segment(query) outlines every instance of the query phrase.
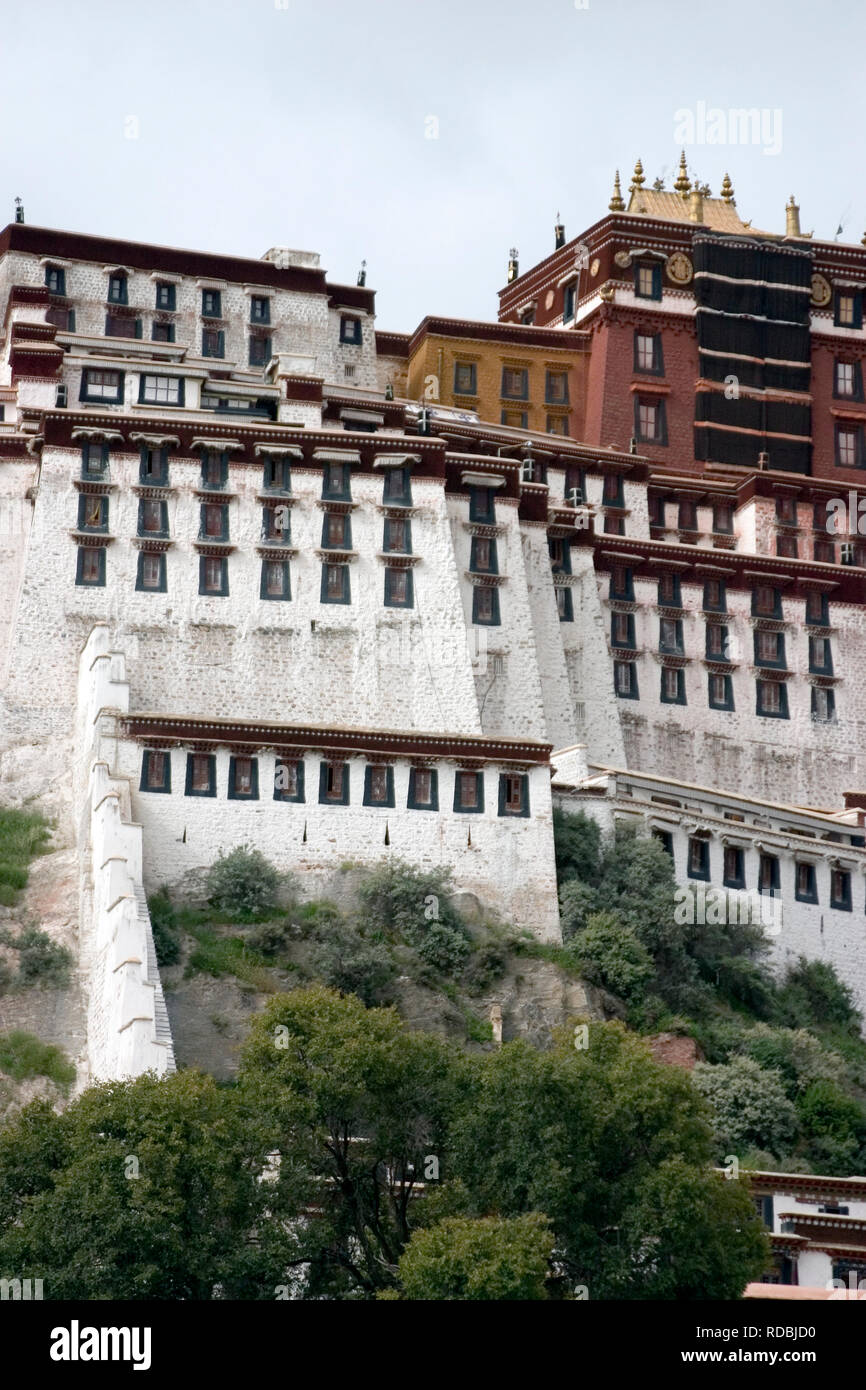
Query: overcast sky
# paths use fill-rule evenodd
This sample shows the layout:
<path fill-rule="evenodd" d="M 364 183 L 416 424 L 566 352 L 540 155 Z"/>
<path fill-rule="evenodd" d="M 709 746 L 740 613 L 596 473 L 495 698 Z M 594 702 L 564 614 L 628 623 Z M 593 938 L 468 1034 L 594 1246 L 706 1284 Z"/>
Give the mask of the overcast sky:
<path fill-rule="evenodd" d="M 362 257 L 377 295 L 378 327 L 409 332 L 425 314 L 494 319 L 510 246 L 518 246 L 522 270 L 552 250 L 555 213 L 560 210 L 571 238 L 606 212 L 615 167 L 621 167 L 625 192 L 636 157 L 641 156 L 648 180 L 675 172 L 684 110 L 695 115 L 689 163 L 715 195 L 728 168 L 741 215 L 763 229 L 784 231 L 784 205 L 792 191 L 801 203 L 803 231 L 858 242 L 866 227 L 861 73 L 866 7 L 856 0 L 742 0 L 713 4 L 693 0 L 320 0 L 47 0 L 2 0 L 2 224 L 12 220 L 18 194 L 30 224 L 256 257 L 274 244 L 319 251 L 331 279 L 353 283 Z M 744 107 L 766 111 L 766 135 L 756 143 L 700 144 L 700 102 L 706 113 Z"/>

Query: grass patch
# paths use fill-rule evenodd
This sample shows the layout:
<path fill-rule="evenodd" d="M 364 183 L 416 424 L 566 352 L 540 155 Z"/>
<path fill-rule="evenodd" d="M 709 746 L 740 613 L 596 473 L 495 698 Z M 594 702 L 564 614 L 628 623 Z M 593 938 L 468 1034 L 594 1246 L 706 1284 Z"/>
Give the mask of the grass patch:
<path fill-rule="evenodd" d="M 16 1030 L 0 1036 L 0 1070 L 17 1082 L 44 1075 L 65 1090 L 75 1081 L 76 1069 L 61 1048 L 43 1042 L 34 1035 L 22 1030 Z"/>
<path fill-rule="evenodd" d="M 582 978 L 580 967 L 567 947 L 520 938 L 518 938 L 511 944 L 515 955 L 545 960 L 559 968 L 570 976 L 577 979 Z"/>
<path fill-rule="evenodd" d="M 226 935 L 220 935 L 204 926 L 196 925 L 186 927 L 198 943 L 190 954 L 185 971 L 187 977 L 196 973 L 206 973 L 216 977 L 230 975 L 262 992 L 272 993 L 278 990 L 270 972 L 271 963 L 263 954 L 250 948 L 241 937 Z"/>
<path fill-rule="evenodd" d="M 50 828 L 40 813 L 0 807 L 0 903 L 4 906 L 14 906 L 27 883 L 30 864 L 33 858 L 49 852 Z"/>

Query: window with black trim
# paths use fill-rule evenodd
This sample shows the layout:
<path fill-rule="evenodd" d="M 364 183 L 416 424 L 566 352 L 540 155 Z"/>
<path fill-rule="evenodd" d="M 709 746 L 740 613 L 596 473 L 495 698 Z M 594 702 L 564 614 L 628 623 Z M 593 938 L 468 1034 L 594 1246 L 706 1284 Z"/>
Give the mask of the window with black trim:
<path fill-rule="evenodd" d="M 620 698 L 630 698 L 635 699 L 639 698 L 636 663 L 632 662 L 614 661 L 614 682 L 616 695 Z"/>
<path fill-rule="evenodd" d="M 350 786 L 349 764 L 344 762 L 330 761 L 322 761 L 320 765 L 319 794 L 319 802 L 337 805 L 348 805 Z"/>
<path fill-rule="evenodd" d="M 56 327 L 59 331 L 74 333 L 76 329 L 75 311 L 71 308 L 52 303 L 46 311 L 46 321 Z"/>
<path fill-rule="evenodd" d="M 707 623 L 706 629 L 705 658 L 710 661 L 723 662 L 729 660 L 728 645 L 728 626 L 715 623 Z"/>
<path fill-rule="evenodd" d="M 789 718 L 787 686 L 784 681 L 764 680 L 756 680 L 756 713 L 764 717 Z"/>
<path fill-rule="evenodd" d="M 202 331 L 202 357 L 222 359 L 225 355 L 225 336 L 224 331 L 205 327 Z"/>
<path fill-rule="evenodd" d="M 697 510 L 695 502 L 690 499 L 684 499 L 679 502 L 678 509 L 678 530 L 696 531 L 698 529 L 697 514 Z"/>
<path fill-rule="evenodd" d="M 126 274 L 114 274 L 109 277 L 107 298 L 109 303 L 123 305 L 128 305 L 128 280 Z"/>
<path fill-rule="evenodd" d="M 642 374 L 663 375 L 664 370 L 661 333 L 649 334 L 636 330 L 634 336 L 634 371 Z"/>
<path fill-rule="evenodd" d="M 277 756 L 275 763 L 273 800 L 300 803 L 305 802 L 305 765 L 303 759 L 293 759 Z"/>
<path fill-rule="evenodd" d="M 51 293 L 60 296 L 65 296 L 66 292 L 65 269 L 61 267 L 52 265 L 45 265 L 45 285 Z"/>
<path fill-rule="evenodd" d="M 658 606 L 673 607 L 682 607 L 681 592 L 681 581 L 680 576 L 665 570 L 659 577 L 657 585 L 657 600 Z"/>
<path fill-rule="evenodd" d="M 175 326 L 173 323 L 158 321 L 153 321 L 152 326 L 151 340 L 155 342 L 175 343 Z"/>
<path fill-rule="evenodd" d="M 729 711 L 734 711 L 734 703 L 732 679 L 729 674 L 708 673 L 708 703 L 710 708 L 718 710 Z"/>
<path fill-rule="evenodd" d="M 726 845 L 723 849 L 723 886 L 735 889 L 740 889 L 745 887 L 744 851 L 741 847 Z"/>
<path fill-rule="evenodd" d="M 421 767 L 410 767 L 407 809 L 435 811 L 439 810 L 438 789 L 438 772 L 435 768 Z"/>
<path fill-rule="evenodd" d="M 683 654 L 683 628 L 681 620 L 661 617 L 659 621 L 659 651 L 677 654 Z"/>
<path fill-rule="evenodd" d="M 84 368 L 81 375 L 80 400 L 110 404 L 123 404 L 123 395 L 124 375 L 121 371 L 101 368 Z"/>
<path fill-rule="evenodd" d="M 781 590 L 767 584 L 758 584 L 752 592 L 752 615 L 757 616 L 763 616 L 778 619 L 782 619 L 782 611 Z"/>
<path fill-rule="evenodd" d="M 204 289 L 202 293 L 201 313 L 203 317 L 214 318 L 220 318 L 222 313 L 221 296 L 221 291 Z"/>
<path fill-rule="evenodd" d="M 571 548 L 569 542 L 564 537 L 548 537 L 548 546 L 552 573 L 559 574 L 568 574 L 572 573 L 571 554 Z"/>
<path fill-rule="evenodd" d="M 209 502 L 200 504 L 200 520 L 199 539 L 221 542 L 229 541 L 229 510 L 226 504 Z"/>
<path fill-rule="evenodd" d="M 796 536 L 780 534 L 776 538 L 776 553 L 779 557 L 786 558 L 797 558 L 799 553 L 798 548 L 798 541 Z"/>
<path fill-rule="evenodd" d="M 862 293 L 845 289 L 836 291 L 834 302 L 834 322 L 836 326 L 858 329 L 862 328 Z"/>
<path fill-rule="evenodd" d="M 108 444 L 100 443 L 86 443 L 82 448 L 82 462 L 81 473 L 83 478 L 89 478 L 105 477 L 108 472 L 110 457 Z"/>
<path fill-rule="evenodd" d="M 499 779 L 499 796 L 498 815 L 503 816 L 528 817 L 530 813 L 529 800 L 529 782 L 528 775 L 524 773 L 501 773 Z"/>
<path fill-rule="evenodd" d="M 106 547 L 79 546 L 77 553 L 76 585 L 83 586 L 104 587 L 106 580 Z"/>
<path fill-rule="evenodd" d="M 228 572 L 228 559 L 224 556 L 200 556 L 199 587 L 200 595 L 218 596 L 223 597 L 229 595 Z"/>
<path fill-rule="evenodd" d="M 350 472 L 348 464 L 336 462 L 328 462 L 324 464 L 322 497 L 337 500 L 351 500 L 350 489 Z"/>
<path fill-rule="evenodd" d="M 864 436 L 862 426 L 847 425 L 836 425 L 836 467 L 860 468 L 864 465 Z"/>
<path fill-rule="evenodd" d="M 79 531 L 98 532 L 104 532 L 108 530 L 109 511 L 109 496 L 95 496 L 88 494 L 80 494 L 78 501 L 78 527 Z"/>
<path fill-rule="evenodd" d="M 672 833 L 658 828 L 653 828 L 651 833 L 653 838 L 659 842 L 664 850 L 673 861 L 674 858 L 674 846 Z"/>
<path fill-rule="evenodd" d="M 166 794 L 171 794 L 171 760 L 169 751 L 145 749 L 142 754 L 142 764 L 139 791 L 144 792 Z"/>
<path fill-rule="evenodd" d="M 385 606 L 405 608 L 410 608 L 414 606 L 412 569 L 407 568 L 386 566 L 384 577 L 385 586 L 384 599 Z"/>
<path fill-rule="evenodd" d="M 733 506 L 729 503 L 714 503 L 713 508 L 713 531 L 722 534 L 733 534 Z"/>
<path fill-rule="evenodd" d="M 611 570 L 609 584 L 609 598 L 627 601 L 634 601 L 633 573 L 630 568 L 619 565 L 614 565 Z"/>
<path fill-rule="evenodd" d="M 707 579 L 704 583 L 703 608 L 708 611 L 717 612 L 726 612 L 726 585 L 724 581 L 719 579 Z"/>
<path fill-rule="evenodd" d="M 366 806 L 375 806 L 394 807 L 395 803 L 394 784 L 394 773 L 392 765 L 374 764 L 368 764 L 365 768 L 363 803 Z"/>
<path fill-rule="evenodd" d="M 351 516 L 347 513 L 328 511 L 323 516 L 322 536 L 321 541 L 322 548 L 331 548 L 345 551 L 351 549 Z"/>
<path fill-rule="evenodd" d="M 269 325 L 271 320 L 270 311 L 270 298 L 262 296 L 251 296 L 250 301 L 250 321 L 254 324 Z"/>
<path fill-rule="evenodd" d="M 470 570 L 474 572 L 497 574 L 498 570 L 497 545 L 495 539 L 484 537 L 473 536 L 471 540 L 470 559 Z"/>
<path fill-rule="evenodd" d="M 168 514 L 166 501 L 144 498 L 140 498 L 138 506 L 138 518 L 137 535 L 142 536 L 158 537 L 163 538 L 168 537 Z"/>
<path fill-rule="evenodd" d="M 502 368 L 501 397 L 505 399 L 520 400 L 528 400 L 529 396 L 528 375 L 528 369 L 509 367 Z"/>
<path fill-rule="evenodd" d="M 684 673 L 683 669 L 663 665 L 661 669 L 660 694 L 660 699 L 662 703 L 686 704 Z"/>
<path fill-rule="evenodd" d="M 778 892 L 780 888 L 780 862 L 777 856 L 762 853 L 759 858 L 758 890 L 762 893 Z"/>
<path fill-rule="evenodd" d="M 560 621 L 566 621 L 570 622 L 574 620 L 574 614 L 573 597 L 571 588 L 563 585 L 557 585 L 554 590 L 556 597 L 558 616 Z"/>
<path fill-rule="evenodd" d="M 830 639 L 826 637 L 809 635 L 809 669 L 811 673 L 826 675 L 832 675 L 833 669 L 832 649 Z"/>
<path fill-rule="evenodd" d="M 546 369 L 545 374 L 545 403 L 552 405 L 567 405 L 569 401 L 569 391 L 568 372 Z"/>
<path fill-rule="evenodd" d="M 172 311 L 176 311 L 176 286 L 174 283 L 157 281 L 155 287 L 155 307 L 159 310 Z"/>
<path fill-rule="evenodd" d="M 263 541 L 271 545 L 288 545 L 291 540 L 291 512 L 289 506 L 279 505 L 274 507 L 266 506 L 262 508 L 262 517 L 261 536 Z"/>
<path fill-rule="evenodd" d="M 289 461 L 266 456 L 264 460 L 263 471 L 263 486 L 266 491 L 277 491 L 287 493 L 291 493 L 291 470 Z"/>
<path fill-rule="evenodd" d="M 351 600 L 350 587 L 349 565 L 344 563 L 323 563 L 320 600 L 322 603 L 349 604 Z"/>
<path fill-rule="evenodd" d="M 650 443 L 658 445 L 668 445 L 665 404 L 663 399 L 652 398 L 635 395 L 634 402 L 634 420 L 635 434 L 638 442 Z"/>
<path fill-rule="evenodd" d="M 640 298 L 662 300 L 662 279 L 661 268 L 659 264 L 640 263 L 635 266 L 635 295 Z"/>
<path fill-rule="evenodd" d="M 831 909 L 847 911 L 852 911 L 851 875 L 849 871 L 831 867 L 831 888 L 830 905 Z"/>
<path fill-rule="evenodd" d="M 469 517 L 470 521 L 491 524 L 495 523 L 495 512 L 494 489 L 486 487 L 469 487 L 470 500 Z"/>
<path fill-rule="evenodd" d="M 228 479 L 228 453 L 213 450 L 206 450 L 202 454 L 201 482 L 204 488 L 220 489 L 224 488 Z"/>
<path fill-rule="evenodd" d="M 784 633 L 760 629 L 754 633 L 754 647 L 755 665 L 765 667 L 784 668 L 786 664 Z"/>
<path fill-rule="evenodd" d="M 499 593 L 497 588 L 490 586 L 473 586 L 472 623 L 478 625 L 500 625 Z"/>
<path fill-rule="evenodd" d="M 385 470 L 383 486 L 383 504 L 411 506 L 411 477 L 409 467 L 390 467 Z"/>
<path fill-rule="evenodd" d="M 477 368 L 475 363 L 455 362 L 454 367 L 454 395 L 477 395 Z"/>
<path fill-rule="evenodd" d="M 706 838 L 694 836 L 688 839 L 687 872 L 689 878 L 708 881 L 710 877 L 710 851 L 709 842 Z"/>
<path fill-rule="evenodd" d="M 258 759 L 250 756 L 240 755 L 230 757 L 228 787 L 228 799 L 257 800 L 259 796 L 258 779 Z"/>
<path fill-rule="evenodd" d="M 847 362 L 836 359 L 834 366 L 834 397 L 856 400 L 863 400 L 861 363 L 857 362 Z"/>
<path fill-rule="evenodd" d="M 362 341 L 362 323 L 359 317 L 343 315 L 340 321 L 340 342 L 344 344 L 360 345 Z"/>
<path fill-rule="evenodd" d="M 260 597 L 264 600 L 282 601 L 291 599 L 290 576 L 290 568 L 288 560 L 277 560 L 265 558 L 262 562 Z"/>
<path fill-rule="evenodd" d="M 622 474 L 617 473 L 608 473 L 604 475 L 603 486 L 603 505 L 620 508 L 624 507 L 624 487 Z"/>
<path fill-rule="evenodd" d="M 834 541 L 815 538 L 813 542 L 813 559 L 818 562 L 832 564 L 836 564 L 836 547 Z"/>
<path fill-rule="evenodd" d="M 573 282 L 564 287 L 563 302 L 563 322 L 569 322 L 575 317 L 576 293 L 576 283 Z"/>
<path fill-rule="evenodd" d="M 567 437 L 569 433 L 569 426 L 568 417 L 564 415 L 552 415 L 548 414 L 546 417 L 546 433 L 563 437 Z"/>
<path fill-rule="evenodd" d="M 817 686 L 813 685 L 811 689 L 811 717 L 813 722 L 820 723 L 835 723 L 835 691 L 830 687 Z"/>
<path fill-rule="evenodd" d="M 216 797 L 216 758 L 215 754 L 199 753 L 189 753 L 187 757 L 185 789 L 185 796 Z"/>
<path fill-rule="evenodd" d="M 138 553 L 136 581 L 135 587 L 136 591 L 149 592 L 167 592 L 166 564 L 166 557 L 164 553 L 154 553 L 142 551 Z"/>
<path fill-rule="evenodd" d="M 501 410 L 501 424 L 511 428 L 524 429 L 528 429 L 528 411 Z"/>
<path fill-rule="evenodd" d="M 611 645 L 617 647 L 634 649 L 635 645 L 634 614 L 613 611 L 611 615 Z"/>
<path fill-rule="evenodd" d="M 795 897 L 797 901 L 818 904 L 818 897 L 816 870 L 814 864 L 799 862 L 795 862 Z"/>
<path fill-rule="evenodd" d="M 272 355 L 272 341 L 270 336 L 260 335 L 253 335 L 249 337 L 248 352 L 248 365 L 262 367 L 267 365 Z"/>
<path fill-rule="evenodd" d="M 458 770 L 455 775 L 454 804 L 453 808 L 455 812 L 471 813 L 481 813 L 484 809 L 484 797 L 483 774 L 479 771 L 468 771 Z"/>
<path fill-rule="evenodd" d="M 167 450 L 142 446 L 140 455 L 139 482 L 146 485 L 155 486 L 167 486 L 169 478 L 168 469 L 168 457 Z"/>
<path fill-rule="evenodd" d="M 163 406 L 184 406 L 184 378 L 177 376 L 154 375 L 142 373 L 140 379 L 139 402 Z"/>
<path fill-rule="evenodd" d="M 809 590 L 806 595 L 805 610 L 805 619 L 807 624 L 826 626 L 829 622 L 829 605 L 827 595 L 817 590 Z"/>

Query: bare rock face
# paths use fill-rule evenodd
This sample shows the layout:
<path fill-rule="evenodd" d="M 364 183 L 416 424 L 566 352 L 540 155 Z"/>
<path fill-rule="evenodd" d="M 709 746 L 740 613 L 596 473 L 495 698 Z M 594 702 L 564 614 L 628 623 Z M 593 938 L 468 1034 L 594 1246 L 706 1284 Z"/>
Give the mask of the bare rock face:
<path fill-rule="evenodd" d="M 502 1042 L 523 1037 L 537 1047 L 549 1047 L 555 1031 L 581 1019 L 606 1017 L 593 986 L 571 978 L 551 962 L 532 958 L 516 958 L 500 980 L 478 999 L 478 1011 L 489 1017 L 491 1008 L 497 1004 L 502 1008 Z"/>
<path fill-rule="evenodd" d="M 703 1060 L 703 1053 L 694 1039 L 669 1033 L 661 1033 L 648 1038 L 649 1046 L 656 1061 L 691 1071 L 698 1061 Z"/>
<path fill-rule="evenodd" d="M 238 1071 L 240 1048 L 246 1038 L 253 1015 L 264 1007 L 268 996 L 244 986 L 232 979 L 201 974 L 171 984 L 167 977 L 169 972 L 163 972 L 166 1004 L 171 1025 L 177 1067 L 197 1067 L 222 1080 L 232 1079 Z"/>

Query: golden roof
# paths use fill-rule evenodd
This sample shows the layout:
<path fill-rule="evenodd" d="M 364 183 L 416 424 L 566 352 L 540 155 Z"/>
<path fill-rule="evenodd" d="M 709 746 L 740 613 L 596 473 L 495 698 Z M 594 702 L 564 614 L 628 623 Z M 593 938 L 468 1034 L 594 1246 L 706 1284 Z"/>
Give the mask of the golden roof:
<path fill-rule="evenodd" d="M 689 199 L 674 191 L 658 191 L 641 187 L 635 189 L 630 196 L 626 213 L 647 216 L 663 220 L 695 224 L 691 219 Z M 701 197 L 702 224 L 712 230 L 723 232 L 761 236 L 775 235 L 753 227 L 741 219 L 733 202 L 721 198 Z"/>

